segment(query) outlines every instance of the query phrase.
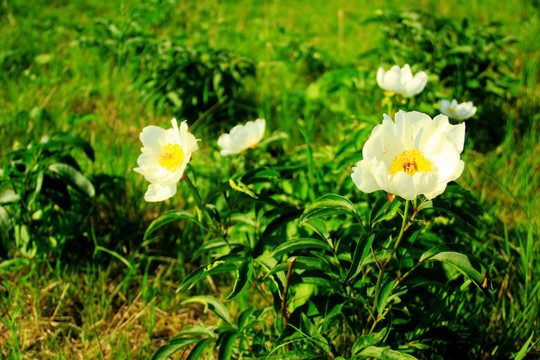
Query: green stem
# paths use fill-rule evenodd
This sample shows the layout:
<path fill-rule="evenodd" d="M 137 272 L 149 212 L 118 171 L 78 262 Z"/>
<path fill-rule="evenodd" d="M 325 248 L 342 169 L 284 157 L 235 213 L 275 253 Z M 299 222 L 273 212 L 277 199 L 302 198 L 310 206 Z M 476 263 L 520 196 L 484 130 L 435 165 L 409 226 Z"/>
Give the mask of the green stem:
<path fill-rule="evenodd" d="M 373 332 L 375 325 L 378 321 L 374 314 L 377 308 L 377 304 L 379 300 L 380 289 L 385 268 L 388 264 L 395 253 L 403 237 L 406 228 L 409 203 L 409 200 L 406 199 L 401 228 L 398 237 L 390 254 L 387 259 L 378 266 L 379 272 L 375 288 L 375 292 L 374 297 L 375 300 L 371 312 L 373 316 L 374 323 L 369 333 Z"/>
<path fill-rule="evenodd" d="M 207 210 L 206 206 L 201 197 L 197 189 L 192 182 L 188 176 L 184 172 L 185 178 L 185 180 L 193 195 L 199 209 L 204 215 L 207 219 L 209 226 L 213 227 L 215 231 L 219 233 L 218 228 L 211 217 Z M 223 238 L 230 250 L 231 246 L 227 239 L 224 236 Z"/>

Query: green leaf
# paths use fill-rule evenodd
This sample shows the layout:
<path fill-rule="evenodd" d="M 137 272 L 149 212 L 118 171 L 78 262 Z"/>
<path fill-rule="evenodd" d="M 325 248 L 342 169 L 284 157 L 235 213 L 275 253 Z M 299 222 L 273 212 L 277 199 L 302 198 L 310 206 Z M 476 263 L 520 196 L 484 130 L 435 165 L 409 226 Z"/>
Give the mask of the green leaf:
<path fill-rule="evenodd" d="M 336 194 L 325 194 L 306 208 L 300 221 L 305 222 L 315 218 L 340 214 L 345 214 L 353 216 L 357 221 L 361 222 L 361 217 L 353 203 L 343 196 Z"/>
<path fill-rule="evenodd" d="M 167 224 L 176 221 L 183 219 L 186 219 L 197 222 L 194 216 L 186 211 L 182 210 L 172 210 L 165 213 L 151 223 L 144 234 L 143 241 L 145 241 L 157 230 Z"/>
<path fill-rule="evenodd" d="M 232 321 L 228 310 L 224 304 L 216 298 L 211 296 L 195 296 L 183 301 L 181 304 L 183 305 L 191 303 L 199 303 L 205 305 L 205 313 L 209 309 L 222 319 L 228 324 L 232 326 L 233 322 Z"/>
<path fill-rule="evenodd" d="M 17 271 L 24 267 L 28 266 L 31 262 L 27 259 L 23 258 L 16 258 L 14 259 L 6 260 L 0 263 L 0 275 L 9 274 Z"/>
<path fill-rule="evenodd" d="M 95 191 L 94 187 L 90 181 L 83 175 L 77 170 L 73 167 L 69 165 L 61 163 L 58 163 L 49 165 L 49 170 L 56 174 L 66 183 L 82 194 L 87 196 L 91 198 L 95 196 Z"/>
<path fill-rule="evenodd" d="M 180 291 L 193 284 L 199 281 L 209 275 L 213 275 L 222 273 L 227 272 L 235 271 L 236 267 L 234 263 L 221 260 L 217 260 L 210 265 L 200 267 L 192 273 L 188 275 L 188 277 L 183 280 L 179 287 L 177 291 Z"/>
<path fill-rule="evenodd" d="M 234 284 L 233 289 L 226 299 L 227 301 L 232 299 L 242 291 L 245 287 L 251 278 L 252 277 L 253 269 L 252 261 L 251 260 L 242 263 L 236 270 L 236 279 Z"/>
<path fill-rule="evenodd" d="M 408 354 L 386 348 L 371 346 L 361 352 L 359 355 L 364 356 L 368 356 L 373 357 L 378 359 L 389 360 L 418 360 L 417 358 Z"/>
<path fill-rule="evenodd" d="M 352 355 L 356 355 L 358 353 L 362 350 L 368 347 L 373 346 L 379 343 L 385 336 L 387 332 L 387 329 L 383 329 L 383 330 L 377 333 L 368 334 L 362 336 L 354 343 L 351 351 Z"/>
<path fill-rule="evenodd" d="M 14 190 L 9 188 L 5 188 L 0 195 L 0 204 L 6 204 L 19 201 L 21 197 L 17 194 L 16 194 Z"/>
<path fill-rule="evenodd" d="M 300 270 L 321 270 L 326 272 L 330 275 L 334 274 L 333 273 L 331 265 L 327 262 L 321 259 L 312 257 L 306 257 L 298 256 L 293 266 L 293 269 Z M 271 270 L 267 275 L 268 276 L 276 273 L 282 271 L 288 271 L 289 261 L 278 265 Z"/>
<path fill-rule="evenodd" d="M 196 344 L 186 358 L 186 360 L 196 360 L 201 359 L 201 357 L 208 346 L 210 344 L 216 340 L 213 339 L 204 339 Z"/>
<path fill-rule="evenodd" d="M 318 249 L 332 251 L 331 247 L 326 243 L 319 239 L 305 238 L 298 239 L 289 240 L 275 248 L 271 255 L 273 258 L 280 259 L 284 255 L 295 251 L 301 249 Z"/>
<path fill-rule="evenodd" d="M 422 262 L 436 260 L 451 266 L 474 281 L 478 285 L 483 282 L 484 276 L 481 271 L 484 268 L 478 260 L 471 255 L 453 250 L 453 249 L 446 245 L 440 245 L 430 250 L 429 250 L 422 255 L 419 261 Z"/>
<path fill-rule="evenodd" d="M 23 224 L 18 224 L 14 226 L 15 237 L 15 241 L 17 249 L 25 256 L 29 258 L 33 258 L 37 252 L 37 248 L 35 242 L 31 241 L 30 233 L 28 225 Z"/>
<path fill-rule="evenodd" d="M 199 341 L 199 338 L 181 338 L 179 339 L 175 339 L 171 340 L 168 344 L 163 346 L 157 350 L 155 354 L 153 355 L 152 360 L 167 360 L 172 355 L 183 348 L 188 346 Z"/>
<path fill-rule="evenodd" d="M 330 234 L 326 227 L 326 223 L 321 219 L 317 218 L 312 218 L 310 219 L 302 222 L 302 226 L 303 225 L 309 228 L 315 232 L 323 239 L 328 240 L 326 241 L 331 241 Z"/>
<path fill-rule="evenodd" d="M 83 150 L 90 160 L 94 161 L 95 158 L 94 151 L 89 142 L 74 134 L 68 133 L 56 133 L 54 134 L 48 135 L 41 138 L 40 143 L 44 145 L 46 148 L 60 145 L 64 145 L 79 148 Z"/>
<path fill-rule="evenodd" d="M 233 190 L 235 190 L 239 192 L 241 192 L 255 199 L 258 199 L 257 195 L 254 194 L 245 184 L 238 180 L 235 182 L 231 177 L 229 180 L 229 184 Z"/>
<path fill-rule="evenodd" d="M 524 359 L 526 354 L 533 349 L 534 345 L 534 344 L 531 346 L 529 346 L 533 339 L 534 335 L 534 330 L 533 333 L 531 335 L 522 347 L 519 352 L 515 355 L 514 360 L 522 360 Z"/>
<path fill-rule="evenodd" d="M 281 178 L 280 177 L 280 173 L 272 169 L 264 168 L 258 168 L 251 171 L 242 176 L 242 182 L 247 185 L 254 183 L 267 182 Z"/>
<path fill-rule="evenodd" d="M 204 336 L 211 338 L 215 338 L 216 336 L 213 330 L 204 325 L 200 324 L 194 324 L 196 325 L 186 327 L 178 334 L 178 338 L 183 337 L 189 336 L 193 337 Z"/>
<path fill-rule="evenodd" d="M 381 195 L 377 200 L 371 212 L 370 216 L 370 220 L 371 226 L 378 222 L 386 220 L 392 218 L 396 214 L 399 209 L 401 202 L 398 198 L 394 198 L 392 202 L 389 202 L 386 196 L 382 197 Z"/>
<path fill-rule="evenodd" d="M 379 299 L 376 299 L 377 303 L 377 311 L 379 315 L 383 314 L 388 301 L 388 298 L 396 281 L 395 279 L 394 279 L 384 285 L 379 295 Z"/>
<path fill-rule="evenodd" d="M 235 332 L 227 332 L 223 334 L 221 338 L 220 343 L 218 354 L 218 360 L 230 360 L 232 356 L 233 349 L 235 344 L 235 340 L 238 338 L 239 334 Z"/>
<path fill-rule="evenodd" d="M 348 282 L 351 278 L 355 278 L 361 271 L 364 261 L 368 255 L 371 249 L 371 247 L 375 237 L 375 234 L 373 234 L 365 240 L 366 236 L 362 236 L 359 241 L 356 247 L 355 251 L 353 255 L 353 259 L 350 267 L 343 282 Z"/>
<path fill-rule="evenodd" d="M 6 253 L 11 246 L 11 238 L 10 234 L 12 230 L 13 226 L 11 222 L 10 217 L 4 207 L 0 206 L 0 251 L 0 256 L 4 255 L 1 250 L 5 250 Z"/>

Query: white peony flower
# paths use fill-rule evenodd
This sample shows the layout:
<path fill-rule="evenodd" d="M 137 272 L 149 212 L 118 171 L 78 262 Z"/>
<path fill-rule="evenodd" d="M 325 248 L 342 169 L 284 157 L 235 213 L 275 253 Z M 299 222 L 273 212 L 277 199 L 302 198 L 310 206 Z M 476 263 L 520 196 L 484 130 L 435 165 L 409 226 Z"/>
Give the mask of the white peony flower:
<path fill-rule="evenodd" d="M 412 200 L 422 194 L 431 199 L 441 194 L 446 189 L 447 183 L 456 179 L 461 175 L 464 168 L 464 162 L 460 159 L 460 155 L 463 150 L 465 134 L 465 124 L 451 125 L 445 115 L 438 115 L 432 120 L 428 115 L 418 112 L 405 112 L 401 110 L 395 115 L 395 122 L 385 113 L 383 123 L 375 127 L 363 148 L 363 160 L 359 161 L 353 169 L 352 180 L 360 190 L 369 193 L 379 190 L 383 190 L 391 194 L 397 195 L 407 200 Z"/>
<path fill-rule="evenodd" d="M 258 119 L 254 121 L 249 121 L 244 125 L 237 125 L 231 129 L 230 134 L 222 134 L 218 139 L 218 144 L 221 149 L 221 156 L 226 156 L 232 154 L 236 154 L 244 151 L 249 148 L 255 148 L 264 135 L 265 127 L 265 119 Z"/>
<path fill-rule="evenodd" d="M 394 65 L 387 73 L 382 67 L 378 69 L 377 78 L 377 82 L 380 87 L 385 90 L 408 97 L 412 97 L 422 92 L 427 82 L 428 78 L 427 74 L 422 71 L 413 76 L 410 66 L 407 63 L 401 70 L 398 65 Z"/>
<path fill-rule="evenodd" d="M 145 195 L 145 200 L 151 202 L 162 201 L 171 197 L 176 193 L 177 187 L 177 183 L 183 176 L 186 167 L 191 158 L 193 152 L 198 149 L 197 140 L 188 130 L 188 126 L 186 121 L 181 122 L 180 130 L 178 127 L 176 119 L 172 119 L 172 128 L 166 130 L 156 126 L 146 126 L 139 135 L 143 145 L 141 149 L 142 153 L 137 160 L 139 167 L 133 170 L 143 175 L 150 184 Z"/>
<path fill-rule="evenodd" d="M 474 107 L 472 102 L 466 102 L 458 104 L 456 98 L 452 102 L 445 100 L 439 100 L 439 108 L 442 113 L 447 116 L 454 119 L 462 121 L 467 119 L 473 116 L 476 112 L 476 107 Z"/>

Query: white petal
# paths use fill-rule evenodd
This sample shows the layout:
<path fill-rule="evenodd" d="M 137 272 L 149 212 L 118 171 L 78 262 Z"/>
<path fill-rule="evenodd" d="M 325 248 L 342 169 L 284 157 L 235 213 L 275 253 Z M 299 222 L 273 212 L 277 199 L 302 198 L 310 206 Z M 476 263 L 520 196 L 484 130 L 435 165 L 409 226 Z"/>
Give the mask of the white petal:
<path fill-rule="evenodd" d="M 392 194 L 399 196 L 407 200 L 413 200 L 420 194 L 416 193 L 414 184 L 413 179 L 410 175 L 402 171 L 400 171 L 391 177 L 387 191 Z"/>
<path fill-rule="evenodd" d="M 174 184 L 150 184 L 145 195 L 145 201 L 152 202 L 163 201 L 170 198 L 175 194 L 177 190 L 176 183 Z"/>
<path fill-rule="evenodd" d="M 354 183 L 357 187 L 360 190 L 367 193 L 370 193 L 381 189 L 378 185 L 369 166 L 369 161 L 365 160 L 357 162 L 356 167 L 353 167 L 353 172 L 351 176 Z"/>
<path fill-rule="evenodd" d="M 404 85 L 404 93 L 403 95 L 407 97 L 411 97 L 418 94 L 423 91 L 426 85 L 428 80 L 428 75 L 424 72 L 419 72 L 409 81 Z"/>
<path fill-rule="evenodd" d="M 391 91 L 396 93 L 400 93 L 401 89 L 401 72 L 399 68 L 399 66 L 395 65 L 387 72 L 386 73 L 384 79 L 384 84 L 383 88 L 386 90 Z"/>
<path fill-rule="evenodd" d="M 437 187 L 439 178 L 435 172 L 427 172 L 429 173 L 421 172 L 416 172 L 412 177 L 414 183 L 415 189 L 416 194 L 424 194 L 433 192 Z"/>
<path fill-rule="evenodd" d="M 159 147 L 163 144 L 164 141 L 168 136 L 167 130 L 156 126 L 151 125 L 144 128 L 140 134 L 140 139 L 144 147 L 152 148 Z"/>
<path fill-rule="evenodd" d="M 409 64 L 405 64 L 401 70 L 401 84 L 403 85 L 412 80 L 413 78 L 412 72 L 410 67 Z"/>
<path fill-rule="evenodd" d="M 381 66 L 378 70 L 377 75 L 377 82 L 380 87 L 384 89 L 384 82 L 385 72 L 383 68 Z"/>

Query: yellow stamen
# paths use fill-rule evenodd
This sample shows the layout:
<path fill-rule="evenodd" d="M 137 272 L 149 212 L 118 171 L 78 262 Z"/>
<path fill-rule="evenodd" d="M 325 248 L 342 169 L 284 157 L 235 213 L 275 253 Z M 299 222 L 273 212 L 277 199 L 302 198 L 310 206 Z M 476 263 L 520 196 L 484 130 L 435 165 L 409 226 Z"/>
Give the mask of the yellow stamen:
<path fill-rule="evenodd" d="M 160 153 L 158 162 L 161 166 L 166 168 L 168 171 L 173 172 L 177 171 L 185 160 L 185 156 L 181 146 L 178 144 L 168 144 L 163 146 Z"/>
<path fill-rule="evenodd" d="M 456 113 L 458 111 L 454 108 L 449 108 L 448 111 L 452 114 Z"/>
<path fill-rule="evenodd" d="M 421 151 L 417 151 L 414 149 L 410 150 L 405 150 L 393 160 L 390 166 L 389 171 L 390 175 L 395 175 L 398 171 L 403 171 L 412 176 L 417 172 L 421 171 L 428 172 L 432 170 L 432 163 L 425 157 Z"/>

